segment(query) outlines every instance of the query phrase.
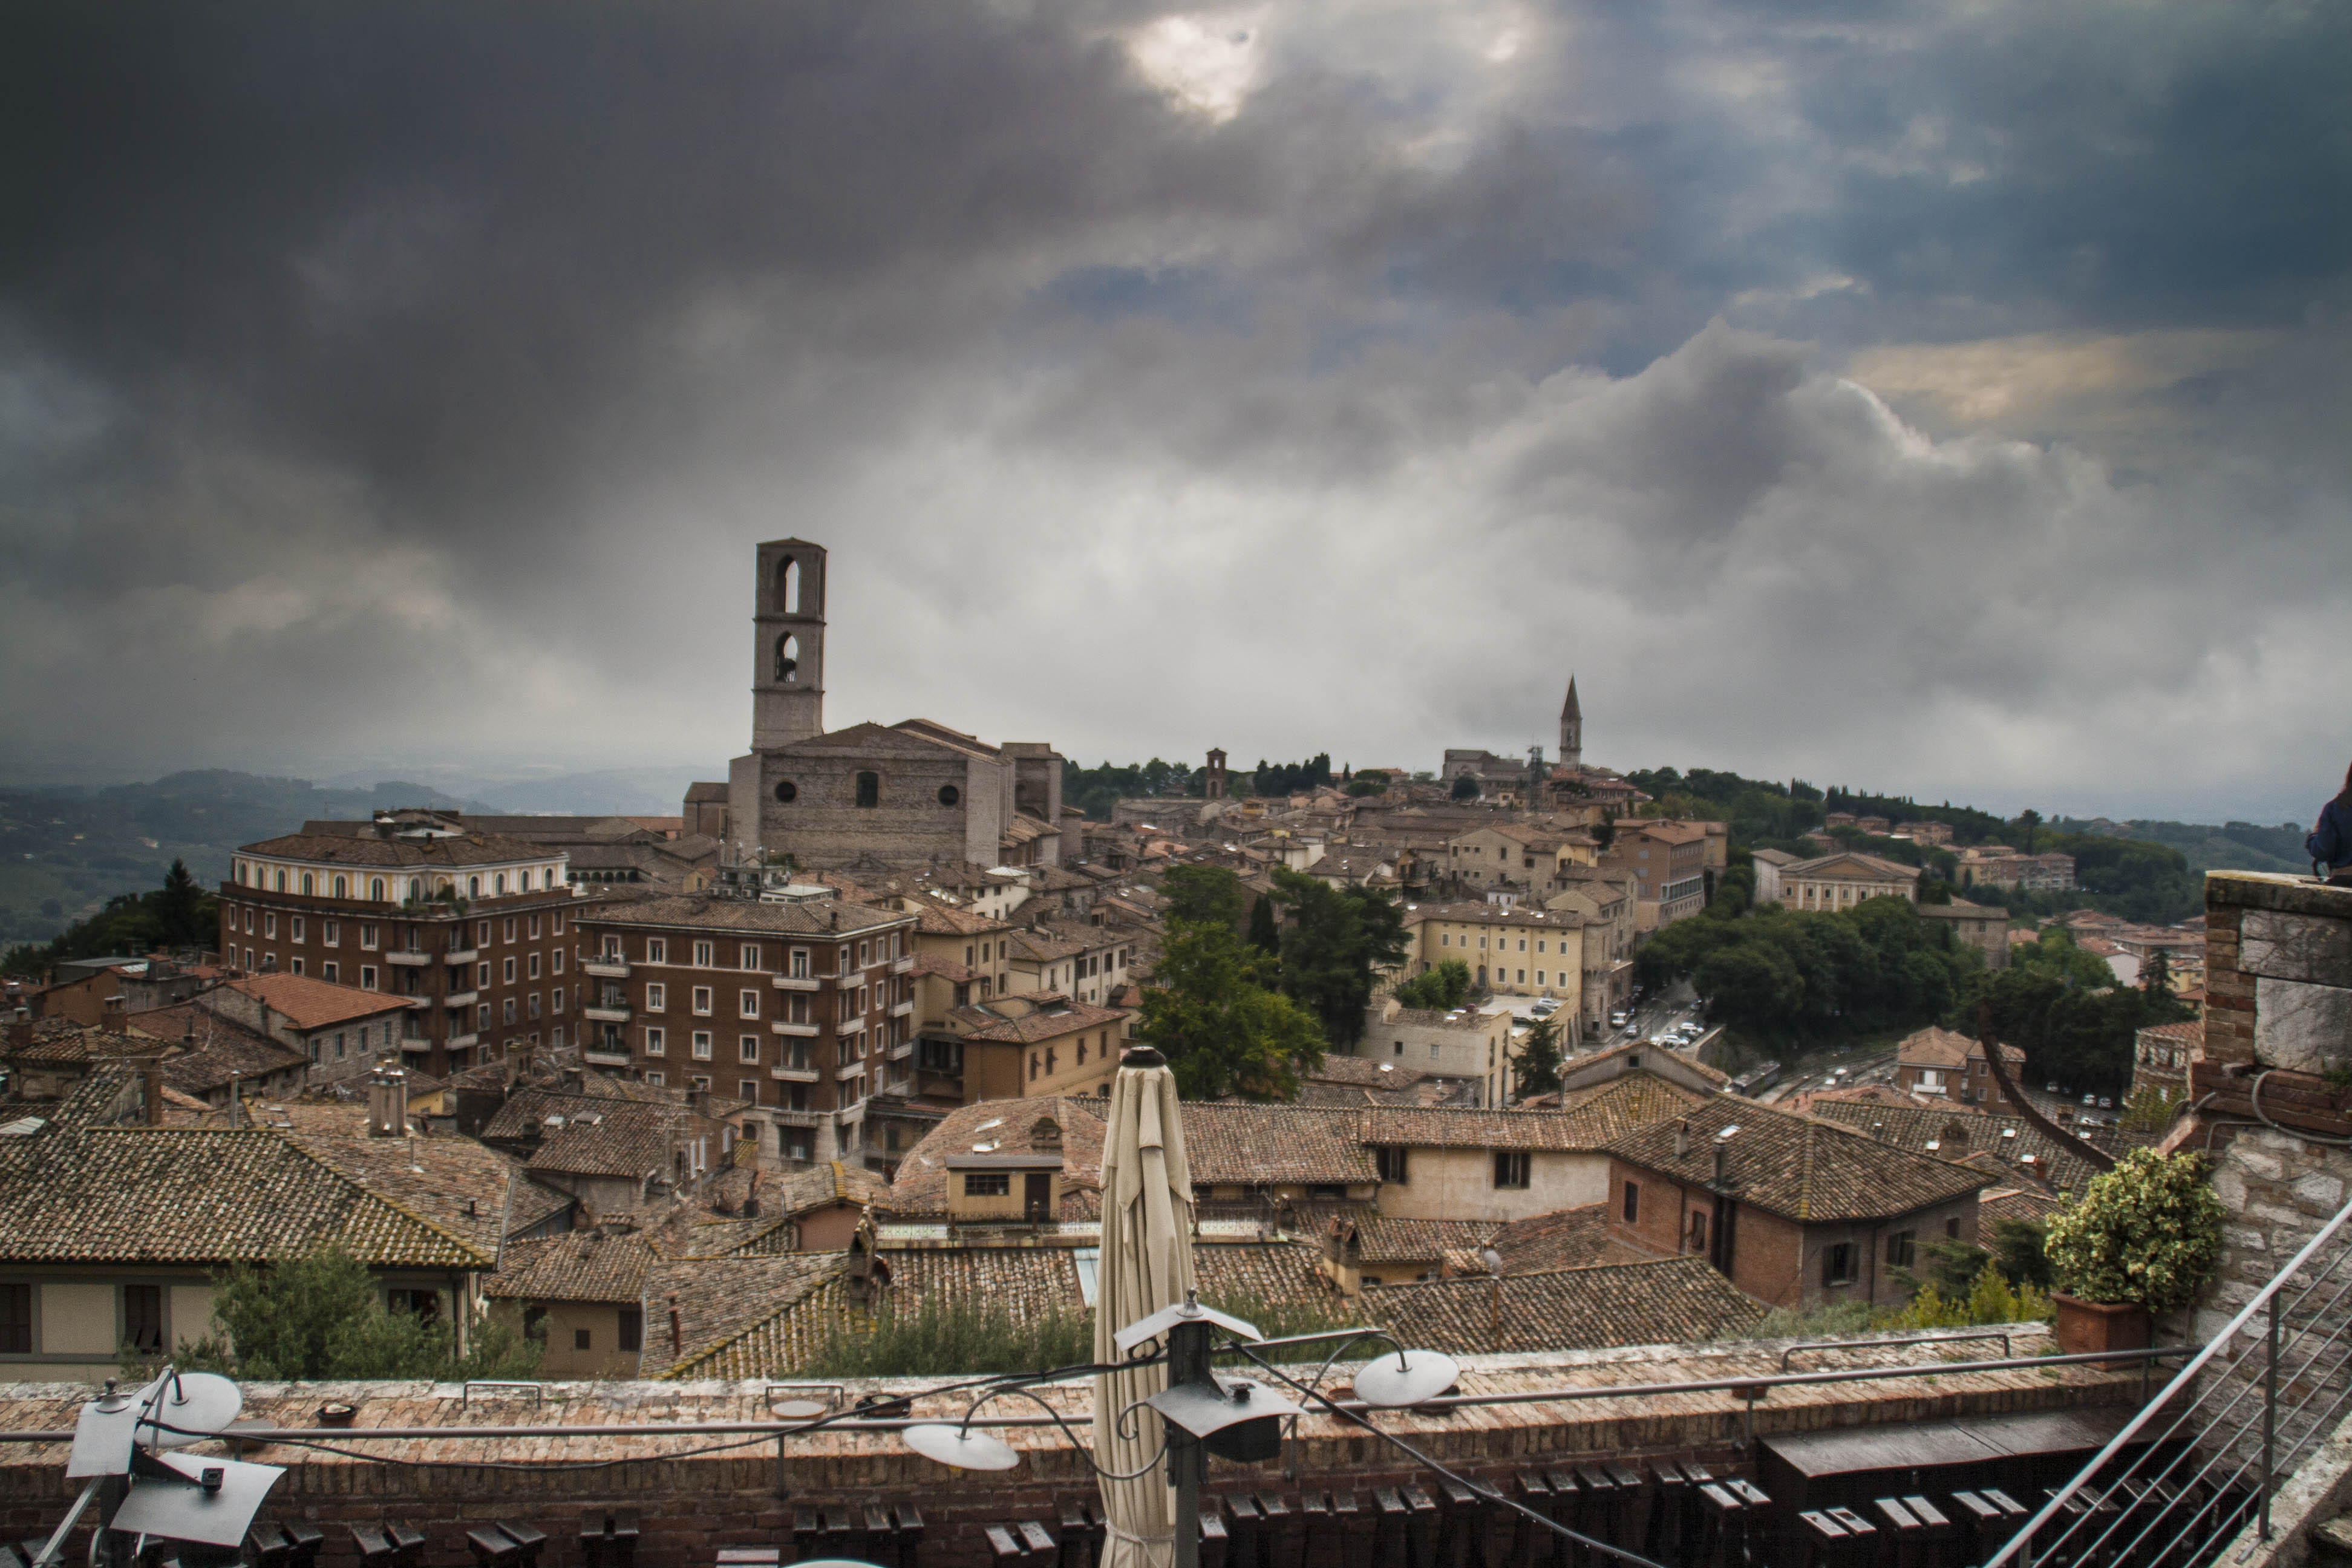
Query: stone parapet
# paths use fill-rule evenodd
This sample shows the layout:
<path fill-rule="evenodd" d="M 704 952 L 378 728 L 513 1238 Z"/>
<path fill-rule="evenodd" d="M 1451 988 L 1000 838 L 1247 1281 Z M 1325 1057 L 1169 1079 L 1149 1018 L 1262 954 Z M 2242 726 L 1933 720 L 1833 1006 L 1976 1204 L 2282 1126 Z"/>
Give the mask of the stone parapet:
<path fill-rule="evenodd" d="M 2352 1067 L 2352 890 L 2288 876 L 2249 872 L 2211 872 L 2206 879 L 2207 952 L 2205 1058 L 2217 1063 L 2246 1063 L 2315 1074 Z"/>

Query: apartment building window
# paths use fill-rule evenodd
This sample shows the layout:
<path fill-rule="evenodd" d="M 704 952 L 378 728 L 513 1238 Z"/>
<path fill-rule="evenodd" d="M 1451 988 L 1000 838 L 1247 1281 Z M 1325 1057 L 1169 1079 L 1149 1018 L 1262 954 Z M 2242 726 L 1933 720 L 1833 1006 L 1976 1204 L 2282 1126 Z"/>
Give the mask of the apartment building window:
<path fill-rule="evenodd" d="M 243 930 L 246 934 L 252 934 L 255 931 L 255 910 L 249 906 L 243 910 Z"/>
<path fill-rule="evenodd" d="M 321 978 L 329 983 L 339 983 L 339 964 L 333 961 L 324 961 L 322 964 Z"/>
<path fill-rule="evenodd" d="M 488 919 L 478 921 L 476 929 L 476 943 L 478 947 L 489 945 L 491 941 L 491 923 Z"/>
<path fill-rule="evenodd" d="M 560 975 L 565 972 L 565 954 L 562 947 L 551 950 L 551 973 Z"/>
<path fill-rule="evenodd" d="M 541 917 L 536 914 L 528 917 L 527 929 L 529 938 L 533 941 L 540 940 L 541 933 Z"/>
<path fill-rule="evenodd" d="M 1629 1180 L 1624 1183 L 1621 1211 L 1622 1221 L 1627 1224 L 1637 1223 L 1639 1215 L 1640 1187 L 1638 1183 Z"/>
<path fill-rule="evenodd" d="M 265 911 L 263 924 L 263 936 L 268 939 L 275 939 L 277 935 L 277 917 L 275 911 Z"/>
<path fill-rule="evenodd" d="M 530 979 L 536 980 L 541 976 L 541 955 L 534 951 L 528 955 L 527 974 Z"/>
<path fill-rule="evenodd" d="M 691 1054 L 695 1060 L 710 1060 L 713 1055 L 712 1034 L 709 1031 L 693 1031 L 691 1038 Z"/>
<path fill-rule="evenodd" d="M 491 964 L 486 961 L 476 964 L 477 989 L 488 988 L 491 982 Z"/>
<path fill-rule="evenodd" d="M 291 973 L 299 976 L 305 973 L 305 959 L 298 954 L 290 960 Z"/>
<path fill-rule="evenodd" d="M 795 1040 L 783 1043 L 783 1057 L 778 1065 L 795 1070 L 812 1070 L 812 1054 L 809 1043 L 803 1040 Z"/>
<path fill-rule="evenodd" d="M 537 992 L 530 993 L 527 998 L 527 1017 L 534 1022 L 541 1016 L 541 994 Z"/>
<path fill-rule="evenodd" d="M 375 951 L 378 947 L 378 928 L 374 922 L 362 922 L 359 927 L 359 945 L 362 951 Z"/>
<path fill-rule="evenodd" d="M 1840 1242 L 1825 1247 L 1822 1254 L 1822 1284 L 1826 1287 L 1851 1285 L 1857 1281 L 1857 1248 L 1853 1242 Z"/>
<path fill-rule="evenodd" d="M 845 975 L 851 969 L 850 958 L 852 950 L 848 944 L 841 944 L 837 955 L 836 974 Z"/>
<path fill-rule="evenodd" d="M 748 971 L 758 971 L 762 968 L 760 945 L 754 944 L 741 944 L 739 949 L 739 968 Z"/>
<path fill-rule="evenodd" d="M 870 1011 L 869 1001 L 869 987 L 861 984 L 856 990 L 856 1012 L 861 1016 Z"/>
<path fill-rule="evenodd" d="M 691 988 L 691 1011 L 698 1016 L 709 1016 L 713 1010 L 713 989 L 705 985 Z"/>
<path fill-rule="evenodd" d="M 551 925 L 551 935 L 560 937 L 564 933 L 565 926 L 564 914 L 559 910 L 553 914 Z M 549 884 L 551 888 L 553 881 L 553 875 L 551 871 Z"/>
<path fill-rule="evenodd" d="M 501 929 L 502 941 L 507 943 L 514 943 L 517 934 L 517 920 L 510 916 L 503 920 Z"/>
<path fill-rule="evenodd" d="M 165 1343 L 163 1315 L 163 1288 L 155 1285 L 126 1285 L 121 1289 L 124 1342 L 143 1352 L 161 1352 Z"/>
<path fill-rule="evenodd" d="M 502 984 L 513 984 L 517 978 L 517 960 L 510 956 L 502 960 L 501 975 Z"/>
<path fill-rule="evenodd" d="M 666 1086 L 666 1073 L 659 1071 L 649 1071 L 645 1074 L 645 1080 L 648 1085 L 658 1088 Z"/>
<path fill-rule="evenodd" d="M 793 993 L 786 998 L 786 1021 L 797 1024 L 806 1024 L 810 1022 L 810 996 L 804 993 Z"/>
<path fill-rule="evenodd" d="M 758 1018 L 761 1013 L 761 994 L 756 989 L 743 989 L 739 994 L 739 1016 L 745 1018 Z"/>
<path fill-rule="evenodd" d="M 811 978 L 811 968 L 810 951 L 804 948 L 794 948 L 790 952 L 788 973 L 792 978 Z"/>
<path fill-rule="evenodd" d="M 646 941 L 646 961 L 651 964 L 667 963 L 667 944 L 665 939 L 648 937 Z"/>
<path fill-rule="evenodd" d="M 646 1026 L 644 1033 L 646 1054 L 650 1057 L 660 1057 L 666 1054 L 665 1030 L 658 1026 Z"/>
<path fill-rule="evenodd" d="M 1409 1151 L 1402 1147 L 1377 1147 L 1374 1152 L 1378 1178 L 1383 1184 L 1407 1184 L 1409 1180 Z"/>
<path fill-rule="evenodd" d="M 878 806 L 878 774 L 869 771 L 860 771 L 855 776 L 855 805 L 860 808 L 874 808 Z"/>
<path fill-rule="evenodd" d="M 760 1089 L 759 1080 L 752 1079 L 739 1079 L 739 1091 L 737 1097 L 750 1104 L 756 1105 L 760 1102 Z"/>
<path fill-rule="evenodd" d="M 378 988 L 377 969 L 373 965 L 362 965 L 360 972 L 361 989 L 373 991 Z"/>
<path fill-rule="evenodd" d="M 340 922 L 333 920 L 325 920 L 321 925 L 321 943 L 325 946 L 340 946 Z"/>
<path fill-rule="evenodd" d="M 1885 1245 L 1886 1262 L 1890 1268 L 1911 1268 L 1916 1258 L 1916 1232 L 1906 1230 L 1888 1235 Z"/>
<path fill-rule="evenodd" d="M 511 1026 L 517 1022 L 518 1005 L 517 999 L 511 995 L 503 999 L 502 1007 L 502 1020 L 505 1025 Z"/>
<path fill-rule="evenodd" d="M 648 1012 L 666 1011 L 666 985 L 659 983 L 648 983 L 646 987 L 646 1007 Z"/>
<path fill-rule="evenodd" d="M 1528 1187 L 1530 1157 L 1525 1151 L 1499 1151 L 1494 1154 L 1494 1184 L 1496 1189 L 1522 1190 Z"/>
<path fill-rule="evenodd" d="M 708 968 L 715 966 L 715 943 L 708 941 L 696 941 L 693 945 L 693 963 L 695 967 Z"/>
<path fill-rule="evenodd" d="M 760 1040 L 757 1035 L 743 1035 L 739 1037 L 739 1058 L 741 1063 L 749 1065 L 757 1065 L 760 1059 Z"/>
<path fill-rule="evenodd" d="M 550 994 L 550 1009 L 552 1014 L 561 1015 L 564 1009 L 565 992 L 563 987 L 554 987 Z M 556 1033 L 560 1037 L 561 1031 Z"/>

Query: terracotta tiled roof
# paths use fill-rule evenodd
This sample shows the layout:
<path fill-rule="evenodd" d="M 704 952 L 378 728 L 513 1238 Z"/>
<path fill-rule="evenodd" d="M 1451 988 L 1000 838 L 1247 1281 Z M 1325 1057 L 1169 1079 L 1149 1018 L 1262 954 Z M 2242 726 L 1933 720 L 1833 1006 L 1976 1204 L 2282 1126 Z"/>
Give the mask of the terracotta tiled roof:
<path fill-rule="evenodd" d="M 401 999 L 308 976 L 275 972 L 250 975 L 228 982 L 229 988 L 256 999 L 288 1019 L 294 1027 L 307 1031 L 408 1010 Z"/>
<path fill-rule="evenodd" d="M 510 1188 L 506 1218 L 506 1234 L 510 1237 L 532 1227 L 577 1203 L 573 1196 L 529 1179 L 518 1170 Z"/>
<path fill-rule="evenodd" d="M 0 1058 L 29 1063 L 48 1062 L 66 1063 L 88 1061 L 96 1058 L 160 1055 L 159 1042 L 143 1032 L 134 1034 L 84 1025 L 67 1017 L 49 1017 L 32 1022 L 33 1039 L 23 1045 L 10 1045 L 0 1039 Z"/>
<path fill-rule="evenodd" d="M 1644 1255 L 1612 1237 L 1606 1205 L 1592 1205 L 1512 1221 L 1496 1230 L 1489 1244 L 1502 1256 L 1506 1273 L 1524 1273 L 1642 1260 Z"/>
<path fill-rule="evenodd" d="M 1402 1342 L 1454 1353 L 1518 1352 L 1628 1345 L 1705 1342 L 1744 1335 L 1766 1310 L 1697 1257 L 1507 1275 L 1501 1279 L 1465 1278 L 1391 1287 L 1367 1292 L 1363 1310 Z"/>
<path fill-rule="evenodd" d="M 656 1262 L 646 1279 L 646 1334 L 644 1365 L 647 1376 L 677 1375 L 672 1372 L 655 1373 L 654 1368 L 675 1368 L 712 1354 L 775 1314 L 780 1305 L 800 1300 L 839 1270 L 841 1255 L 804 1253 Z M 674 1307 L 679 1316 L 674 1342 L 668 1314 Z"/>
<path fill-rule="evenodd" d="M 228 1086 L 234 1076 L 250 1082 L 294 1068 L 308 1068 L 303 1055 L 236 1022 L 190 1003 L 127 1015 L 131 1026 L 173 1045 L 161 1064 L 167 1086 L 200 1096 Z"/>
<path fill-rule="evenodd" d="M 1037 1043 L 1087 1030 L 1123 1025 L 1129 1015 L 1120 1010 L 1066 1000 L 1059 1007 L 1040 1008 L 1015 1018 L 997 1018 L 983 1006 L 955 1009 L 953 1016 L 990 1019 L 961 1033 L 961 1039 L 972 1042 L 1028 1044 Z"/>
<path fill-rule="evenodd" d="M 713 898 L 705 894 L 686 894 L 643 899 L 598 910 L 581 911 L 579 922 L 824 938 L 853 935 L 907 921 L 907 915 L 838 899 L 813 899 L 803 903 Z"/>
<path fill-rule="evenodd" d="M 1836 1121 L 1790 1115 L 1764 1105 L 1720 1096 L 1688 1120 L 1687 1152 L 1675 1153 L 1676 1121 L 1663 1121 L 1632 1131 L 1608 1145 L 1612 1155 L 1696 1186 L 1709 1186 L 1714 1177 L 1714 1146 L 1724 1128 L 1739 1129 L 1727 1142 L 1727 1189 L 1739 1200 L 1799 1221 L 1859 1220 L 1895 1215 L 1965 1195 L 1988 1184 L 1986 1176 L 1943 1161 L 1891 1147 Z"/>
<path fill-rule="evenodd" d="M 541 1239 L 509 1243 L 498 1270 L 486 1282 L 486 1293 L 492 1298 L 539 1301 L 638 1302 L 656 1258 L 652 1246 L 640 1234 L 609 1235 L 592 1228 Z"/>
<path fill-rule="evenodd" d="M 1595 1089 L 1570 1092 L 1567 1109 L 1538 1110 L 1377 1108 L 1363 1113 L 1362 1138 L 1367 1144 L 1596 1152 L 1628 1131 L 1663 1119 L 1680 1116 L 1706 1102 L 1706 1097 L 1637 1070 Z"/>
<path fill-rule="evenodd" d="M 1982 1194 L 1979 1202 L 1979 1241 L 1989 1243 L 1992 1227 L 1998 1221 L 2008 1220 L 2041 1223 L 2067 1205 L 2061 1200 L 2041 1192 L 2021 1188 L 2004 1188 Z"/>
<path fill-rule="evenodd" d="M 1816 1104 L 1815 1115 L 1859 1131 L 1888 1146 L 1952 1161 L 1969 1154 L 1992 1154 L 2006 1170 L 2029 1173 L 2044 1184 L 2078 1193 L 2098 1171 L 2075 1150 L 2050 1138 L 2021 1116 L 1971 1114 L 1948 1109 L 1922 1109 L 1831 1102 Z M 2153 1142 L 2151 1136 L 2101 1128 L 2094 1142 L 2105 1152 L 2117 1153 Z M 2022 1165 L 2023 1155 L 2034 1156 L 2032 1166 Z M 1926 1147 L 1931 1141 L 1939 1146 L 1932 1152 Z"/>
<path fill-rule="evenodd" d="M 371 1188 L 304 1146 L 304 1140 L 272 1129 L 218 1131 L 174 1128 L 96 1127 L 79 1132 L 57 1127 L 0 1151 L 0 1255 L 11 1262 L 124 1262 L 215 1264 L 288 1258 L 331 1242 L 371 1266 L 484 1269 L 496 1264 L 497 1240 L 484 1247 Z"/>
<path fill-rule="evenodd" d="M 1187 1103 L 1183 1108 L 1183 1122 L 1191 1174 L 1196 1190 L 1215 1185 L 1372 1184 L 1378 1179 L 1371 1155 L 1359 1137 L 1359 1111 L 1274 1105 Z"/>
<path fill-rule="evenodd" d="M 411 868 L 459 867 L 547 859 L 562 852 L 527 840 L 488 835 L 464 835 L 427 837 L 378 837 L 365 830 L 348 833 L 299 833 L 245 845 L 242 852 L 294 860 L 362 866 Z"/>
<path fill-rule="evenodd" d="M 1498 904 L 1464 902 L 1410 906 L 1402 920 L 1407 927 L 1431 921 L 1542 929 L 1580 930 L 1585 925 L 1584 916 L 1571 911 L 1551 910 L 1521 903 L 1507 909 Z"/>
<path fill-rule="evenodd" d="M 908 972 L 918 976 L 928 975 L 940 977 L 957 984 L 969 984 L 978 978 L 979 972 L 948 957 L 933 952 L 918 952 Z"/>
<path fill-rule="evenodd" d="M 1428 1076 L 1423 1070 L 1410 1066 L 1387 1064 L 1359 1057 L 1332 1053 L 1326 1055 L 1320 1066 L 1299 1073 L 1302 1082 L 1318 1082 L 1386 1089 L 1402 1089 Z"/>
<path fill-rule="evenodd" d="M 1402 1218 L 1370 1215 L 1352 1222 L 1342 1221 L 1343 1237 L 1352 1237 L 1356 1258 L 1366 1266 L 1418 1262 L 1438 1262 L 1457 1252 L 1477 1253 L 1501 1227 L 1499 1222 Z"/>

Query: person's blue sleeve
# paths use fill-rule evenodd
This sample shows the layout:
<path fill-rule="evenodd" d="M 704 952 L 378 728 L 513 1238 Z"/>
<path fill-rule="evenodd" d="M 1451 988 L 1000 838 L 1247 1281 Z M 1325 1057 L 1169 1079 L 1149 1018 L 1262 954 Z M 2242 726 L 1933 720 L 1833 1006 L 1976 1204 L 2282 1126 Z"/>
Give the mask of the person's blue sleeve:
<path fill-rule="evenodd" d="M 2315 832 L 2306 837 L 2306 852 L 2314 859 L 2332 868 L 2352 863 L 2352 834 L 2347 834 L 2344 806 L 2340 801 L 2330 801 L 2323 810 Z"/>

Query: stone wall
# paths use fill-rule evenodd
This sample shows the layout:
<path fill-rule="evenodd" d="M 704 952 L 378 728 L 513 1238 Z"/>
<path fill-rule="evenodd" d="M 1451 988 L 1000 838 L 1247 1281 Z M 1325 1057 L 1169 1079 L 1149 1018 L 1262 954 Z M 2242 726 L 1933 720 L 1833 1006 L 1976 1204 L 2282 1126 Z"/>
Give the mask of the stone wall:
<path fill-rule="evenodd" d="M 2352 1172 L 2352 1098 L 2326 1077 L 2352 1064 L 2352 889 L 2331 888 L 2290 876 L 2219 871 L 2207 878 L 2207 998 L 2201 1053 L 2190 1061 L 2189 1094 L 2200 1110 L 2176 1125 L 2166 1147 L 2206 1150 L 2217 1157 L 2214 1189 L 2231 1214 L 2221 1276 L 2196 1310 L 2194 1335 L 2210 1339 L 2344 1204 Z"/>

